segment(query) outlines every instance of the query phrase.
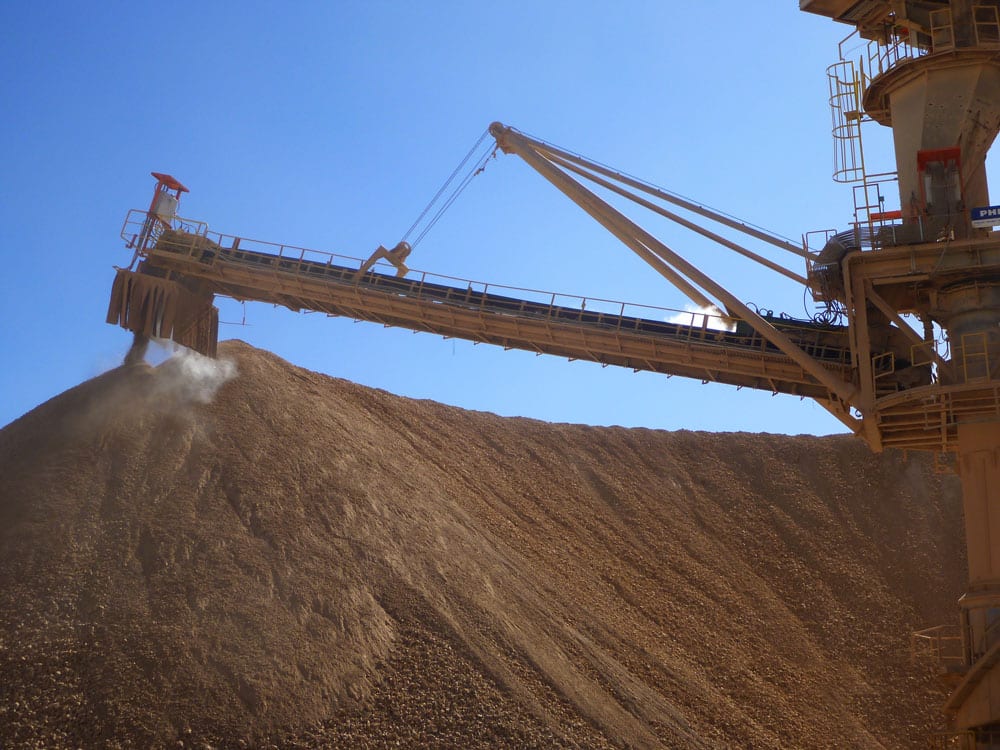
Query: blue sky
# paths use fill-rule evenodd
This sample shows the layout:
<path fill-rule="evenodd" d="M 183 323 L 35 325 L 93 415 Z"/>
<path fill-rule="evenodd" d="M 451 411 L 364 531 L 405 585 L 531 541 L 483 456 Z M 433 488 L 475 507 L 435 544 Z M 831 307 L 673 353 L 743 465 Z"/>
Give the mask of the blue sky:
<path fill-rule="evenodd" d="M 126 265 L 132 256 L 118 236 L 127 209 L 146 206 L 154 183 L 149 171 L 170 172 L 190 188 L 181 205 L 181 215 L 207 222 L 212 230 L 365 258 L 378 244 L 396 243 L 479 135 L 495 119 L 798 240 L 804 231 L 845 226 L 852 219 L 851 189 L 833 183 L 825 70 L 849 28 L 798 11 L 796 2 L 443 2 L 7 3 L 0 9 L 0 248 L 6 273 L 0 295 L 0 426 L 64 390 L 119 363 L 131 335 L 104 322 L 114 265 Z M 817 434 L 842 431 L 814 402 L 501 349 L 260 305 L 247 304 L 246 325 L 223 325 L 221 338 L 239 338 L 299 365 L 399 394 L 503 414 L 577 423 Z M 489 282 L 682 309 L 686 300 L 516 156 L 500 156 L 477 178 L 408 260 L 412 268 Z M 640 222 L 743 299 L 774 310 L 804 317 L 802 289 L 680 229 L 640 217 Z M 242 321 L 243 306 L 220 302 L 223 321 Z"/>

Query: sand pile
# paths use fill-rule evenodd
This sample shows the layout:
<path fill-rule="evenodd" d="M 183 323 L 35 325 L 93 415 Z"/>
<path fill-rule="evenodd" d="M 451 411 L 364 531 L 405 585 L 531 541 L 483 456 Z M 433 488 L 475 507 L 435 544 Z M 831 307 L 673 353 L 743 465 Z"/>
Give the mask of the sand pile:
<path fill-rule="evenodd" d="M 941 697 L 931 676 L 908 663 L 908 632 L 954 619 L 964 571 L 958 484 L 933 476 L 927 462 L 896 454 L 874 457 L 857 439 L 680 433 L 543 424 L 408 400 L 302 370 L 239 342 L 219 348 L 239 373 L 193 369 L 182 361 L 113 371 L 60 395 L 0 431 L 0 745 L 7 747 L 147 746 L 436 747 L 902 748 L 918 745 L 932 726 Z"/>

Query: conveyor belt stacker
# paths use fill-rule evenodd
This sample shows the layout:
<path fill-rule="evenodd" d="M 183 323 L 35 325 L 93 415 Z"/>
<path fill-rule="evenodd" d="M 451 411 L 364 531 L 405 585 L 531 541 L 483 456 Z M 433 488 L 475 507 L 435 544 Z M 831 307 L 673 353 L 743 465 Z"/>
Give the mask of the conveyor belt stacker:
<path fill-rule="evenodd" d="M 985 157 L 1000 127 L 1000 0 L 799 0 L 802 9 L 854 26 L 849 48 L 867 47 L 858 60 L 842 57 L 828 69 L 835 149 L 834 179 L 854 184 L 855 218 L 847 230 L 806 234 L 800 246 L 495 122 L 490 129 L 498 150 L 516 154 L 706 312 L 692 313 L 514 289 L 408 270 L 409 243 L 381 249 L 367 261 L 209 232 L 205 224 L 177 218 L 177 202 L 186 188 L 169 175 L 154 173 L 158 186 L 149 210 L 129 212 L 122 235 L 135 252 L 132 265 L 116 272 L 107 321 L 134 331 L 139 342 L 160 336 L 212 356 L 218 334 L 214 295 L 276 304 L 502 346 L 815 399 L 876 450 L 892 447 L 932 451 L 962 476 L 970 579 L 956 628 L 934 628 L 914 635 L 914 645 L 936 658 L 951 681 L 947 732 L 939 737 L 939 747 L 1000 748 L 1000 239 L 991 229 L 1000 223 L 1000 208 L 988 204 Z M 628 199 L 802 284 L 826 312 L 816 321 L 798 321 L 753 310 L 598 195 L 599 190 Z M 861 147 L 861 127 L 871 122 L 893 129 L 897 171 L 890 174 L 870 174 Z M 802 276 L 679 214 L 674 207 L 801 257 L 806 267 Z M 899 208 L 887 210 L 883 187 L 897 183 Z M 383 273 L 375 258 L 389 260 L 397 273 Z"/>

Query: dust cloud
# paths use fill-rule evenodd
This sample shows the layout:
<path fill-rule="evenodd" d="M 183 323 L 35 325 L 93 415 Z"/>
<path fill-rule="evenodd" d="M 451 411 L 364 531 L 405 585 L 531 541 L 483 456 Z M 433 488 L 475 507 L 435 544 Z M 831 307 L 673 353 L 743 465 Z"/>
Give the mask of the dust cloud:
<path fill-rule="evenodd" d="M 716 306 L 699 306 L 687 305 L 684 312 L 679 311 L 665 320 L 673 324 L 692 326 L 731 332 L 736 330 L 735 323 Z"/>
<path fill-rule="evenodd" d="M 186 348 L 178 348 L 167 362 L 162 365 L 163 376 L 157 380 L 157 387 L 183 401 L 204 404 L 211 403 L 222 386 L 237 376 L 238 369 L 235 361 L 224 357 L 214 358 L 207 357 Z"/>

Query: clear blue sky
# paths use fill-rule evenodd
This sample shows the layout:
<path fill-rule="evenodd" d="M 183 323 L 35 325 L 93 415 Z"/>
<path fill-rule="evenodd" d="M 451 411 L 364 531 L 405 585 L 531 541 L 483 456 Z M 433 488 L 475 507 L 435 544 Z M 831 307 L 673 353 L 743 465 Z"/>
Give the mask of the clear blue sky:
<path fill-rule="evenodd" d="M 496 119 L 794 238 L 811 229 L 847 226 L 852 212 L 850 189 L 833 183 L 825 72 L 848 28 L 798 11 L 796 2 L 529 2 L 343 2 L 5 3 L 0 11 L 0 132 L 3 199 L 0 203 L 0 245 L 4 269 L 0 316 L 0 426 L 44 401 L 120 362 L 131 335 L 104 322 L 114 265 L 126 265 L 132 256 L 117 235 L 128 208 L 148 205 L 152 170 L 171 173 L 190 188 L 180 212 L 222 232 L 366 257 L 376 245 L 396 242 L 482 131 Z M 305 367 L 404 395 L 476 409 L 547 420 L 678 429 L 830 433 L 841 425 L 813 402 L 547 357 L 250 304 L 245 326 L 223 325 L 221 338 L 240 338 Z M 501 155 L 471 186 L 409 259 L 411 268 L 517 286 L 681 308 L 684 298 L 520 160 Z M 745 300 L 803 317 L 802 290 L 676 228 L 649 221 L 649 228 Z M 241 307 L 220 302 L 224 321 L 241 320 Z"/>

